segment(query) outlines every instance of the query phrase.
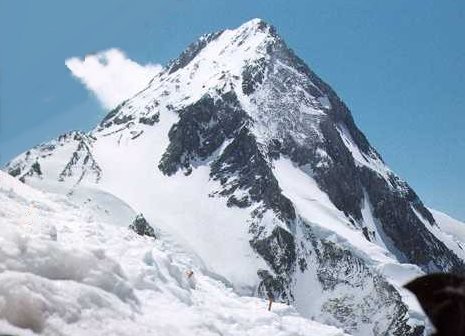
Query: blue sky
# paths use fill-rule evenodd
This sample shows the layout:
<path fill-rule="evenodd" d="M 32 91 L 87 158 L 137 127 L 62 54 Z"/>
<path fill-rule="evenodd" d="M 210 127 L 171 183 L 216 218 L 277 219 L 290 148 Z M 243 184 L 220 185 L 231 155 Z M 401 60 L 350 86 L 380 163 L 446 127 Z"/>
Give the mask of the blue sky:
<path fill-rule="evenodd" d="M 68 58 L 115 47 L 121 49 L 132 59 L 140 63 L 165 63 L 176 56 L 193 40 L 203 33 L 236 26 L 249 19 L 259 17 L 275 25 L 290 46 L 324 79 L 334 88 L 349 106 L 358 125 L 392 168 L 410 183 L 426 204 L 465 220 L 465 0 L 393 0 L 389 1 L 367 0 L 276 1 L 270 0 L 245 1 L 199 0 L 131 1 L 126 0 L 66 2 L 62 1 L 4 0 L 0 2 L 0 164 L 30 147 L 72 129 L 88 129 L 97 123 L 105 112 L 96 99 L 70 73 L 64 63 Z"/>

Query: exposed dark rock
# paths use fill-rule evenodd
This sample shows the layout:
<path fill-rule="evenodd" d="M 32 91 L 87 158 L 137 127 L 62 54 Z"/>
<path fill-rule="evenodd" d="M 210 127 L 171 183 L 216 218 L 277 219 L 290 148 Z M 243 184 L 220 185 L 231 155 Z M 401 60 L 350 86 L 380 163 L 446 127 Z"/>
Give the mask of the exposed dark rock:
<path fill-rule="evenodd" d="M 131 137 L 132 140 L 136 139 L 141 136 L 144 132 L 143 131 L 139 131 L 139 132 L 134 133 Z"/>
<path fill-rule="evenodd" d="M 247 66 L 243 71 L 242 75 L 243 79 L 242 86 L 242 90 L 244 94 L 249 95 L 255 91 L 256 87 L 262 83 L 265 76 L 266 62 L 265 58 L 262 58 Z"/>
<path fill-rule="evenodd" d="M 252 247 L 263 257 L 276 273 L 281 274 L 289 274 L 294 271 L 296 262 L 296 248 L 294 238 L 292 234 L 280 227 L 276 227 L 268 237 L 252 240 L 251 243 Z"/>
<path fill-rule="evenodd" d="M 35 176 L 40 177 L 42 176 L 42 173 L 40 165 L 36 160 L 31 166 L 29 170 L 19 178 L 20 181 L 24 183 L 27 177 Z"/>
<path fill-rule="evenodd" d="M 226 147 L 221 155 L 211 164 L 211 175 L 214 179 L 219 180 L 224 187 L 219 194 L 225 196 L 233 195 L 238 190 L 247 190 L 251 202 L 259 202 L 263 201 L 268 208 L 273 209 L 278 216 L 285 222 L 289 222 L 295 219 L 295 212 L 293 206 L 289 200 L 282 195 L 278 182 L 274 176 L 269 163 L 264 156 L 259 147 L 254 136 L 250 133 L 247 127 L 243 127 L 233 141 Z M 235 203 L 229 198 L 233 205 L 240 205 Z"/>
<path fill-rule="evenodd" d="M 374 216 L 378 219 L 384 232 L 403 255 L 398 258 L 418 265 L 428 272 L 446 271 L 463 274 L 465 270 L 464 262 L 459 258 L 429 231 L 412 209 L 416 209 L 420 215 L 425 217 L 426 225 L 435 225 L 434 220 L 413 191 L 404 183 L 401 191 L 392 188 L 387 181 L 368 168 L 359 168 L 360 177 L 372 204 Z"/>
<path fill-rule="evenodd" d="M 21 173 L 21 168 L 18 166 L 8 170 L 8 174 L 12 175 L 10 176 L 16 177 L 20 175 Z"/>
<path fill-rule="evenodd" d="M 112 110 L 104 117 L 100 123 L 100 127 L 104 127 L 103 128 L 110 126 L 112 124 L 111 121 L 114 117 L 115 118 L 122 108 L 126 103 L 126 101 L 124 101 L 115 108 Z"/>
<path fill-rule="evenodd" d="M 117 125 L 126 124 L 134 119 L 134 116 L 126 114 L 122 115 L 120 113 L 121 109 L 126 105 L 127 101 L 125 101 L 119 105 L 114 109 L 109 112 L 100 123 L 99 125 L 101 128 L 105 128 L 109 127 L 113 125 Z"/>
<path fill-rule="evenodd" d="M 251 246 L 259 255 L 263 257 L 272 270 L 273 274 L 265 270 L 259 270 L 257 273 L 261 281 L 257 289 L 257 294 L 262 297 L 290 304 L 293 302 L 294 298 L 290 284 L 297 265 L 297 258 L 295 240 L 292 234 L 280 227 L 275 227 L 270 234 L 265 233 L 260 225 L 251 225 L 251 232 L 254 238 L 250 240 Z"/>
<path fill-rule="evenodd" d="M 265 270 L 258 270 L 257 273 L 261 281 L 257 289 L 257 295 L 261 297 L 270 299 L 274 301 L 278 301 L 288 303 L 290 303 L 291 299 L 286 289 L 288 286 L 289 280 L 287 277 L 279 276 L 275 276 L 271 275 L 269 271 Z"/>
<path fill-rule="evenodd" d="M 370 234 L 370 233 L 367 227 L 363 227 L 362 230 L 363 233 L 365 237 L 368 241 L 371 241 Z"/>
<path fill-rule="evenodd" d="M 126 124 L 130 121 L 134 119 L 134 117 L 130 115 L 122 115 L 124 116 L 116 117 L 111 121 L 116 125 L 125 124 Z"/>
<path fill-rule="evenodd" d="M 76 183 L 78 183 L 83 180 L 85 176 L 89 176 L 93 175 L 94 182 L 98 182 L 100 180 L 102 171 L 100 167 L 94 158 L 92 152 L 90 148 L 90 143 L 92 139 L 87 138 L 81 136 L 75 140 L 79 141 L 76 149 L 62 171 L 59 175 L 59 181 L 62 182 L 68 178 L 72 177 L 77 173 L 78 175 Z"/>
<path fill-rule="evenodd" d="M 150 225 L 147 221 L 142 214 L 138 214 L 134 220 L 132 224 L 129 225 L 129 229 L 133 230 L 135 232 L 139 235 L 143 236 L 147 236 L 151 237 L 156 238 L 155 230 Z"/>
<path fill-rule="evenodd" d="M 156 123 L 159 122 L 159 113 L 155 113 L 149 117 L 140 117 L 138 122 L 146 125 L 152 126 Z"/>
<path fill-rule="evenodd" d="M 221 100 L 216 100 L 209 96 L 204 97 L 194 104 L 189 106 L 178 112 L 180 119 L 171 129 L 169 133 L 170 143 L 159 164 L 159 169 L 164 173 L 168 175 L 172 175 L 180 168 L 187 169 L 197 162 L 206 159 L 221 146 L 226 139 L 231 138 L 234 134 L 248 118 L 244 111 L 238 106 L 237 99 L 233 93 L 226 93 Z"/>
<path fill-rule="evenodd" d="M 34 173 L 38 175 L 42 175 L 42 170 L 41 172 L 40 164 L 36 161 L 31 167 L 31 168 Z"/>

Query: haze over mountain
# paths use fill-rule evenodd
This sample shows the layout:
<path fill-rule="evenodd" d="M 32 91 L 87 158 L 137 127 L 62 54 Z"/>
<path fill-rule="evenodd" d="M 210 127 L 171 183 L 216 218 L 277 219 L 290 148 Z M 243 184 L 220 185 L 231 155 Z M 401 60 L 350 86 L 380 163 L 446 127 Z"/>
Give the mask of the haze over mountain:
<path fill-rule="evenodd" d="M 237 314 L 262 314 L 258 308 L 261 297 L 295 307 L 278 306 L 278 316 L 268 314 L 266 318 L 293 334 L 341 334 L 341 330 L 352 335 L 424 335 L 426 319 L 411 294 L 401 287 L 408 281 L 424 273 L 444 271 L 464 274 L 464 236 L 459 223 L 436 211 L 430 212 L 409 185 L 391 170 L 355 124 L 349 109 L 333 90 L 298 58 L 277 33 L 276 28 L 257 18 L 237 28 L 204 35 L 166 66 L 148 83 L 148 86 L 113 110 L 89 133 L 74 131 L 33 148 L 9 162 L 4 170 L 29 186 L 57 195 L 59 204 L 69 202 L 62 211 L 76 222 L 75 227 L 64 219 L 57 228 L 59 238 L 63 235 L 72 241 L 69 229 L 95 245 L 95 235 L 102 237 L 98 245 L 121 263 L 115 276 L 124 280 L 124 295 L 102 285 L 104 278 L 91 282 L 93 290 L 110 292 L 108 307 L 121 305 L 122 317 L 134 314 L 144 329 L 162 328 L 147 322 L 154 310 L 166 309 L 169 300 L 158 292 L 168 285 L 184 308 L 196 320 L 199 308 L 212 318 L 200 322 L 202 333 L 235 334 L 230 324 L 237 323 L 246 333 L 256 334 L 260 319 L 246 322 L 229 310 L 234 322 L 210 315 L 219 306 L 203 300 L 201 308 L 198 306 L 199 289 L 206 295 L 224 295 L 231 300 L 243 302 L 241 308 L 250 312 Z M 86 325 L 86 317 L 68 319 L 60 312 L 58 320 L 42 316 L 37 325 L 19 322 L 14 313 L 7 323 L 52 334 L 61 328 L 79 333 Z M 127 232 L 111 225 L 128 226 L 138 212 L 160 232 L 151 253 L 152 240 L 127 239 L 131 249 L 124 249 Z M 64 279 L 77 281 L 74 276 L 50 275 L 47 270 L 4 266 L 14 272 L 31 272 L 51 286 Z M 2 174 L 14 194 L 7 202 L 32 204 L 33 190 L 25 196 L 15 195 L 23 187 Z M 195 268 L 200 288 L 187 283 L 183 271 Z M 82 207 L 90 212 L 88 223 L 71 210 Z M 181 325 L 177 330 L 174 322 L 167 322 L 173 333 L 187 333 Z M 159 245 L 170 257 L 152 257 Z M 13 210 L 2 216 L 16 226 Z M 92 320 L 92 328 L 111 318 L 106 315 L 100 322 Z M 157 307 L 157 295 L 168 302 Z M 80 277 L 78 282 L 88 286 L 87 276 Z M 92 311 L 99 312 L 102 306 L 92 306 Z"/>

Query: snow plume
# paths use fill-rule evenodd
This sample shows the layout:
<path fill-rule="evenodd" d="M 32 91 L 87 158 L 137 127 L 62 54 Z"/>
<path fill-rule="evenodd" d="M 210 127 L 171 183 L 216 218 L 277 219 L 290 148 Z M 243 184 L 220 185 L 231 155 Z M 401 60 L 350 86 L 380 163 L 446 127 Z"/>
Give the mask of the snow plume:
<path fill-rule="evenodd" d="M 161 69 L 161 65 L 157 64 L 151 64 L 141 65 L 130 59 L 119 49 L 112 48 L 104 51 L 93 54 L 88 54 L 82 59 L 75 57 L 66 60 L 65 64 L 75 77 L 79 79 L 99 100 L 104 107 L 108 109 L 112 109 L 126 99 L 130 98 L 138 92 L 146 87 L 148 83 Z"/>

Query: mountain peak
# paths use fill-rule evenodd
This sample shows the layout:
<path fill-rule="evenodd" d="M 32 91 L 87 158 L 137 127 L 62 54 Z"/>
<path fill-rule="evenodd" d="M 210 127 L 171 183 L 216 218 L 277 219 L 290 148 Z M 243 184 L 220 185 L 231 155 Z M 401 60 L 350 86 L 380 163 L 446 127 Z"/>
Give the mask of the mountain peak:
<path fill-rule="evenodd" d="M 254 18 L 247 21 L 240 26 L 240 27 L 251 26 L 257 26 L 268 25 L 263 19 L 259 18 Z"/>
<path fill-rule="evenodd" d="M 302 314 L 324 321 L 331 320 L 355 335 L 376 335 L 380 333 L 412 336 L 421 334 L 423 326 L 411 327 L 409 302 L 404 302 L 398 281 L 392 278 L 392 273 L 409 273 L 447 271 L 465 273 L 465 250 L 439 232 L 435 220 L 412 189 L 391 171 L 355 124 L 348 108 L 331 88 L 288 48 L 272 26 L 260 19 L 253 19 L 236 28 L 203 35 L 153 79 L 148 87 L 110 112 L 89 136 L 64 137 L 25 153 L 7 166 L 9 173 L 22 181 L 47 188 L 54 187 L 72 191 L 82 187 L 104 190 L 135 206 L 148 220 L 189 245 L 211 270 L 231 281 L 235 288 L 248 291 L 253 286 L 262 297 L 295 304 Z M 310 288 L 320 288 L 321 296 L 316 300 L 307 294 Z"/>
<path fill-rule="evenodd" d="M 243 30 L 256 31 L 265 32 L 269 32 L 274 34 L 274 28 L 272 25 L 260 18 L 254 18 L 244 23 L 237 28 L 236 31 Z"/>
<path fill-rule="evenodd" d="M 202 35 L 199 39 L 192 43 L 181 53 L 179 57 L 171 61 L 167 66 L 168 73 L 171 74 L 186 66 L 201 53 L 210 58 L 224 58 L 224 56 L 229 54 L 231 59 L 232 64 L 251 58 L 260 54 L 266 53 L 268 43 L 274 41 L 279 38 L 274 27 L 261 19 L 256 18 L 246 22 L 235 29 L 228 29 Z"/>

